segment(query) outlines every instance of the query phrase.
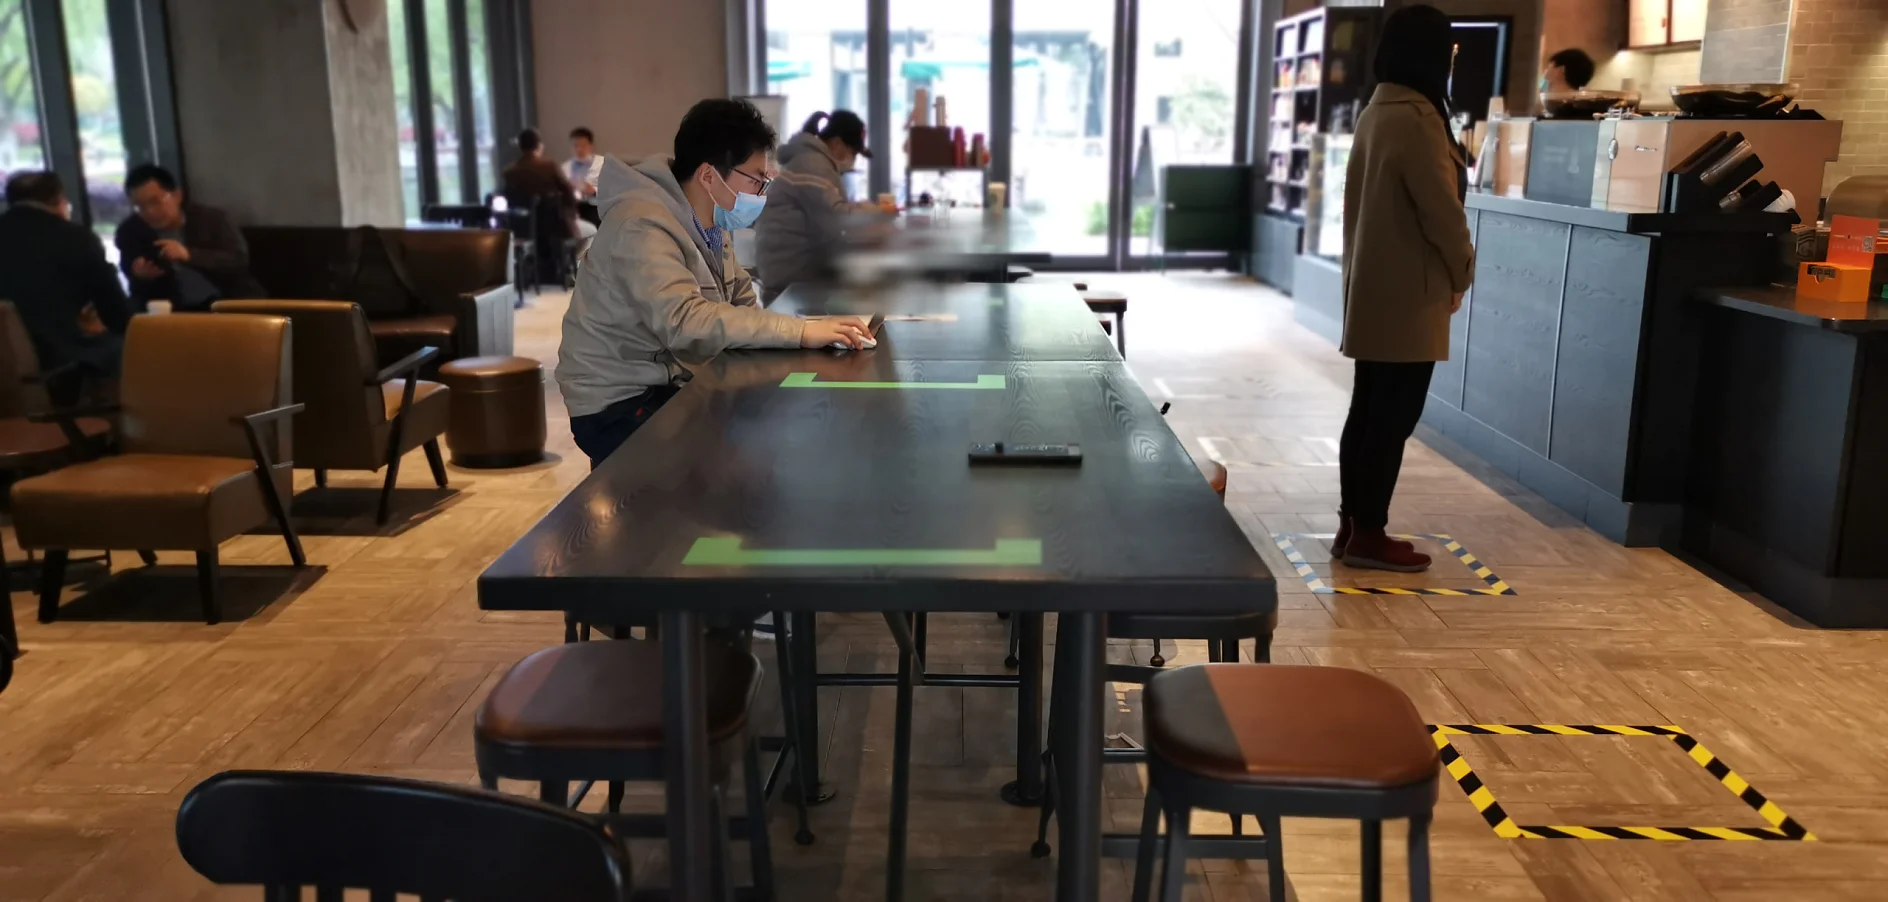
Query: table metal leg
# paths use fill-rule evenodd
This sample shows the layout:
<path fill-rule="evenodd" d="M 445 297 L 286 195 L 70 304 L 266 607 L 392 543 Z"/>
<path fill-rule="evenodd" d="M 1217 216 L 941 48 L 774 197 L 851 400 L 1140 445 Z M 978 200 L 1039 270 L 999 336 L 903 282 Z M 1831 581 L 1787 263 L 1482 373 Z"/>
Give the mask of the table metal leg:
<path fill-rule="evenodd" d="M 1044 615 L 1040 613 L 1020 614 L 1014 615 L 1013 626 L 1019 633 L 1019 677 L 1016 755 L 1017 765 L 1017 780 L 1002 787 L 1002 798 L 1011 805 L 1032 806 L 1041 804 L 1043 799 L 1042 754 L 1042 673 L 1044 649 Z"/>
<path fill-rule="evenodd" d="M 894 753 L 886 880 L 886 902 L 902 902 L 904 889 L 907 848 L 912 734 L 913 698 L 916 675 L 914 668 L 915 654 L 901 654 L 899 664 L 894 731 Z M 911 622 L 908 614 L 890 614 L 908 627 Z"/>
<path fill-rule="evenodd" d="M 817 805 L 831 800 L 836 793 L 821 782 L 820 763 L 823 750 L 818 709 L 817 615 L 811 612 L 792 613 L 790 630 L 795 682 L 795 716 L 800 720 L 800 734 L 808 743 L 808 752 L 799 763 L 798 785 L 810 788 L 804 797 L 806 804 Z"/>
<path fill-rule="evenodd" d="M 1056 656 L 1071 655 L 1069 666 L 1063 671 L 1069 683 L 1056 689 L 1069 712 L 1057 754 L 1057 770 L 1065 791 L 1060 798 L 1057 897 L 1058 902 L 1088 902 L 1099 897 L 1102 827 L 1102 793 L 1101 774 L 1104 725 L 1105 614 L 1089 612 L 1061 614 Z"/>
<path fill-rule="evenodd" d="M 711 812 L 710 746 L 708 742 L 702 622 L 697 613 L 675 611 L 662 613 L 660 627 L 664 666 L 663 703 L 667 785 L 667 822 L 672 886 L 671 897 L 679 902 L 705 902 L 713 896 L 713 816 Z"/>

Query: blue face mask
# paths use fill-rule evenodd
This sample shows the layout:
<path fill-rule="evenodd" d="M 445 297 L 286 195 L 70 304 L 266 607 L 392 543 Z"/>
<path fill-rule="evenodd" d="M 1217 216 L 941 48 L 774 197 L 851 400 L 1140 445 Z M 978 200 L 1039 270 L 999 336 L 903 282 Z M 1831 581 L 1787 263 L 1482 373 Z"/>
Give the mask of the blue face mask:
<path fill-rule="evenodd" d="M 715 224 L 718 228 L 733 231 L 751 228 L 761 214 L 766 204 L 766 196 L 736 192 L 722 179 L 723 186 L 735 194 L 733 209 L 723 209 L 717 201 L 713 212 Z"/>

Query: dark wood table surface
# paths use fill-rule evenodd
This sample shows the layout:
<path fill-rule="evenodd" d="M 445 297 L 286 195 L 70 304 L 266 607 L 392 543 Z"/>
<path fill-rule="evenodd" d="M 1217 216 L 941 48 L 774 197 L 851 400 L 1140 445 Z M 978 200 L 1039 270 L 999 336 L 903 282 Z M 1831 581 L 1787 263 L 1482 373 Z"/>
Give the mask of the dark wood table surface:
<path fill-rule="evenodd" d="M 1074 293 L 1070 283 L 965 284 L 937 285 L 918 283 L 883 289 L 853 289 L 803 285 L 792 286 L 770 305 L 770 309 L 797 315 L 856 314 L 884 314 L 892 318 L 881 331 L 877 354 L 901 360 L 936 360 L 1121 361 L 1109 336 L 1096 326 L 1097 317 L 1080 302 L 1068 303 Z"/>
<path fill-rule="evenodd" d="M 1100 764 L 1106 612 L 1181 609 L 1194 613 L 1266 611 L 1276 607 L 1275 585 L 1267 567 L 1200 475 L 1189 454 L 1124 367 L 1072 287 L 971 286 L 895 302 L 956 313 L 956 321 L 886 322 L 876 351 L 728 352 L 700 369 L 694 380 L 480 577 L 481 608 L 566 610 L 601 623 L 650 612 L 662 616 L 671 766 L 670 827 L 677 899 L 707 898 L 707 783 L 699 631 L 706 615 L 778 611 L 1061 612 L 1058 654 L 1071 654 L 1071 732 L 1083 738 L 1058 751 L 1064 796 L 1057 898 L 1091 900 L 1098 894 L 1100 850 Z M 990 441 L 1079 443 L 1081 466 L 971 467 L 968 445 Z M 1081 322 L 1099 341 L 1093 345 L 1063 327 Z"/>

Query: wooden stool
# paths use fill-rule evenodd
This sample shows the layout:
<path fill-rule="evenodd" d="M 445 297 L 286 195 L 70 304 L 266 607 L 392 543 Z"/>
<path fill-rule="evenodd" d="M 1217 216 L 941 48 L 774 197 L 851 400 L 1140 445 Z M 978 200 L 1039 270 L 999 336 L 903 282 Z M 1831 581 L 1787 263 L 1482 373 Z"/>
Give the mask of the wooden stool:
<path fill-rule="evenodd" d="M 440 366 L 437 379 L 451 390 L 447 439 L 455 465 L 471 468 L 506 468 L 530 465 L 542 460 L 547 431 L 542 367 L 538 361 L 521 357 L 497 356 L 458 359 Z"/>
<path fill-rule="evenodd" d="M 1286 899 L 1279 825 L 1281 816 L 1362 820 L 1363 899 L 1381 899 L 1381 820 L 1409 818 L 1408 848 L 1410 895 L 1417 902 L 1430 899 L 1427 830 L 1437 795 L 1440 756 L 1413 703 L 1393 685 L 1373 675 L 1343 668 L 1275 665 L 1206 664 L 1165 671 L 1149 681 L 1142 700 L 1150 783 L 1143 819 L 1133 899 L 1146 902 L 1151 887 L 1160 817 L 1164 811 L 1168 823 L 1162 902 L 1179 902 L 1187 857 L 1189 817 L 1194 808 L 1258 818 L 1266 836 L 1270 901 Z"/>
<path fill-rule="evenodd" d="M 617 831 L 636 836 L 663 836 L 661 816 L 631 817 L 620 815 L 624 781 L 661 781 L 665 775 L 661 689 L 664 679 L 659 645 L 633 639 L 564 644 L 535 652 L 512 667 L 488 695 L 474 718 L 475 755 L 480 781 L 489 790 L 502 778 L 538 782 L 542 802 L 574 808 L 592 780 L 609 783 L 606 820 Z M 738 759 L 744 772 L 747 815 L 727 822 L 750 843 L 754 899 L 771 899 L 773 887 L 766 805 L 756 743 L 747 733 L 750 706 L 761 680 L 761 664 L 751 655 L 728 644 L 710 642 L 706 649 L 707 730 L 716 780 L 712 803 L 716 821 L 722 820 L 726 779 Z M 725 863 L 727 831 L 717 830 L 716 853 Z M 573 800 L 568 788 L 571 782 L 585 783 Z"/>
<path fill-rule="evenodd" d="M 1128 300 L 1125 294 L 1105 289 L 1090 289 L 1085 287 L 1085 283 L 1078 283 L 1078 289 L 1084 301 L 1094 314 L 1112 316 L 1113 324 L 1112 332 L 1116 340 L 1119 352 L 1125 358 L 1125 315 Z"/>

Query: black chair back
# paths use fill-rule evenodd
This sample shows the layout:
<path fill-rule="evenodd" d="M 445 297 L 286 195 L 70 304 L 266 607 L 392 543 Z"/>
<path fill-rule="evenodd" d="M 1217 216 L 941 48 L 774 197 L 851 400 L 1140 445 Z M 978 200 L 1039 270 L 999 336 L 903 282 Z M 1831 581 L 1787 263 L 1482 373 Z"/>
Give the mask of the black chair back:
<path fill-rule="evenodd" d="M 456 902 L 519 902 L 552 898 L 568 902 L 624 902 L 629 899 L 629 865 L 620 845 L 603 827 L 564 809 L 466 787 L 364 775 L 299 772 L 233 771 L 215 775 L 194 788 L 183 802 L 176 822 L 180 854 L 197 872 L 217 884 L 262 886 L 267 900 L 298 900 L 301 887 L 315 887 L 319 899 L 340 898 L 343 889 L 368 890 L 377 899 L 396 893 Z"/>

